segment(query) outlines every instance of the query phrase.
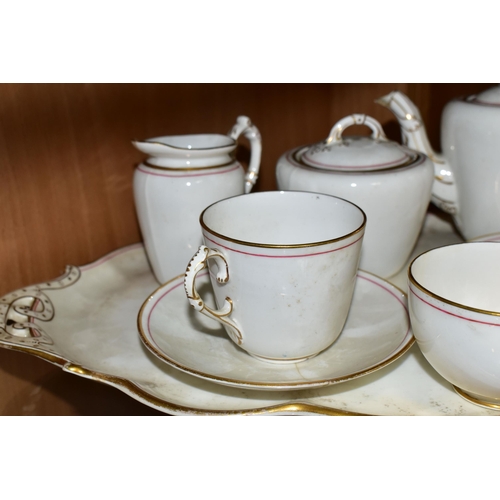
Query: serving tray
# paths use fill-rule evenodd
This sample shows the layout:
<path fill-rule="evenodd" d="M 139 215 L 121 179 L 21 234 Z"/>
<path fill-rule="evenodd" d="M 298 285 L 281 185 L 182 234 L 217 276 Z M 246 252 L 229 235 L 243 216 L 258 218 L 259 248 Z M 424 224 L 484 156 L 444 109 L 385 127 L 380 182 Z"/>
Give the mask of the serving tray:
<path fill-rule="evenodd" d="M 357 415 L 496 415 L 500 413 L 473 405 L 456 394 L 451 385 L 434 371 L 415 345 L 402 358 L 372 374 L 340 384 L 318 389 L 272 392 L 228 387 L 198 378 L 171 367 L 154 356 L 143 345 L 137 332 L 137 314 L 143 302 L 159 286 L 150 269 L 142 244 L 138 244 L 118 250 L 89 265 L 80 267 L 69 266 L 65 275 L 50 282 L 29 286 L 0 298 L 0 346 L 34 355 L 59 366 L 67 372 L 116 387 L 136 400 L 163 412 L 176 415 L 290 414 Z M 415 249 L 414 255 L 433 247 L 462 241 L 448 222 L 431 213 L 427 217 L 423 232 Z M 406 292 L 406 270 L 389 280 Z"/>

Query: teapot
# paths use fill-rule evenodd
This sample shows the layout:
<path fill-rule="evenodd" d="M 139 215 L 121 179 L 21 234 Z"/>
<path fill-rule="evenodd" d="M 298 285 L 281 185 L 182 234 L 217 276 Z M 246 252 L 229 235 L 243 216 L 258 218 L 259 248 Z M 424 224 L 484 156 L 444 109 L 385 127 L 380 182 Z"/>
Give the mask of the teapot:
<path fill-rule="evenodd" d="M 198 134 L 165 136 L 133 141 L 133 146 L 150 156 L 135 168 L 133 183 L 135 207 L 147 255 L 156 279 L 163 283 L 183 273 L 192 255 L 202 242 L 202 237 L 198 222 L 201 212 L 209 205 L 224 198 L 249 193 L 257 180 L 260 165 L 262 145 L 260 132 L 247 116 L 239 116 L 229 134 Z M 251 149 L 250 161 L 246 172 L 234 156 L 238 137 L 242 134 L 249 140 Z"/>
<path fill-rule="evenodd" d="M 407 146 L 427 155 L 433 161 L 435 176 L 431 199 L 434 204 L 444 211 L 452 215 L 457 228 L 465 239 L 469 240 L 500 232 L 500 87 L 496 86 L 478 94 L 450 101 L 444 108 L 441 120 L 441 154 L 435 152 L 430 145 L 419 109 L 406 95 L 398 91 L 394 91 L 375 101 L 391 110 L 400 124 L 403 141 Z"/>
<path fill-rule="evenodd" d="M 276 175 L 278 188 L 282 190 L 299 190 L 328 194 L 343 198 L 357 205 L 366 213 L 367 223 L 361 255 L 360 268 L 384 278 L 390 277 L 401 270 L 410 256 L 423 224 L 430 199 L 433 180 L 433 164 L 426 156 L 388 139 L 378 121 L 364 114 L 353 114 L 342 119 L 335 124 L 326 139 L 316 144 L 298 147 L 283 154 L 277 162 Z M 364 124 L 372 130 L 371 137 L 343 136 L 343 132 L 350 126 Z"/>

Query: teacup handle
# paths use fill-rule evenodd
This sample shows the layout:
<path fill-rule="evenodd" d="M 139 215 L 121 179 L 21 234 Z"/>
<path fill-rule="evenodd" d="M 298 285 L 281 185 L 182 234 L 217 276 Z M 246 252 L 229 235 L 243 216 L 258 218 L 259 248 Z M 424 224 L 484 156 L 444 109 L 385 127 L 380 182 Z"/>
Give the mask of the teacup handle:
<path fill-rule="evenodd" d="M 261 161 L 262 143 L 260 132 L 256 126 L 252 124 L 250 118 L 243 116 L 239 116 L 229 135 L 232 139 L 237 140 L 239 136 L 243 133 L 245 137 L 249 140 L 251 149 L 251 154 L 247 172 L 245 176 L 245 194 L 247 194 L 251 191 L 257 180 Z"/>
<path fill-rule="evenodd" d="M 214 310 L 208 307 L 198 293 L 195 286 L 195 281 L 197 274 L 208 266 L 208 259 L 214 258 L 218 268 L 217 281 L 221 283 L 226 283 L 229 279 L 229 274 L 228 265 L 224 255 L 217 250 L 201 245 L 198 251 L 191 260 L 186 270 L 184 281 L 185 292 L 192 307 L 196 310 L 228 327 L 227 331 L 231 339 L 238 345 L 242 345 L 243 341 L 243 336 L 241 328 L 237 325 L 228 317 L 231 313 L 233 309 L 233 304 L 230 298 L 226 297 L 223 307 L 217 310 Z"/>
<path fill-rule="evenodd" d="M 342 134 L 346 128 L 355 125 L 367 125 L 372 131 L 372 139 L 387 141 L 387 138 L 380 123 L 376 119 L 364 114 L 352 114 L 341 119 L 333 126 L 328 137 L 325 142 L 328 144 L 338 142 L 342 142 Z"/>

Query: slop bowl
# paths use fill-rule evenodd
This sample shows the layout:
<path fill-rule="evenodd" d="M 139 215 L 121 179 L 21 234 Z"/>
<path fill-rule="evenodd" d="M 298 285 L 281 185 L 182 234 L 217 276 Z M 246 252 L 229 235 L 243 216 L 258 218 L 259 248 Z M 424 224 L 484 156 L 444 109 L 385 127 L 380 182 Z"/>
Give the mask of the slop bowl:
<path fill-rule="evenodd" d="M 434 249 L 420 255 L 413 260 L 408 269 L 409 289 L 409 308 L 413 332 L 417 343 L 424 356 L 436 371 L 453 385 L 456 392 L 470 402 L 492 409 L 500 409 L 500 245 L 492 242 L 478 242 L 451 245 Z"/>

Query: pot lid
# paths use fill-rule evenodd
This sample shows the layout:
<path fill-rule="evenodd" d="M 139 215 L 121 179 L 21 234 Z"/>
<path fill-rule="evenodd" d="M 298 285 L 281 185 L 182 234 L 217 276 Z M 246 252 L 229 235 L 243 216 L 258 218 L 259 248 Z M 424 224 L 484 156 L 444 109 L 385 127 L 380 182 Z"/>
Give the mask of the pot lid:
<path fill-rule="evenodd" d="M 474 103 L 478 104 L 494 106 L 500 106 L 500 86 L 495 86 L 480 93 L 476 95 L 470 96 L 467 100 Z"/>
<path fill-rule="evenodd" d="M 333 126 L 329 136 L 326 140 L 311 146 L 301 151 L 300 161 L 309 167 L 326 170 L 343 171 L 354 171 L 359 172 L 389 169 L 408 165 L 418 157 L 417 153 L 393 141 L 389 141 L 383 131 L 381 124 L 375 119 L 363 114 L 354 114 L 342 119 Z M 348 136 L 342 137 L 343 131 L 351 125 L 367 125 L 372 131 L 371 137 Z"/>

